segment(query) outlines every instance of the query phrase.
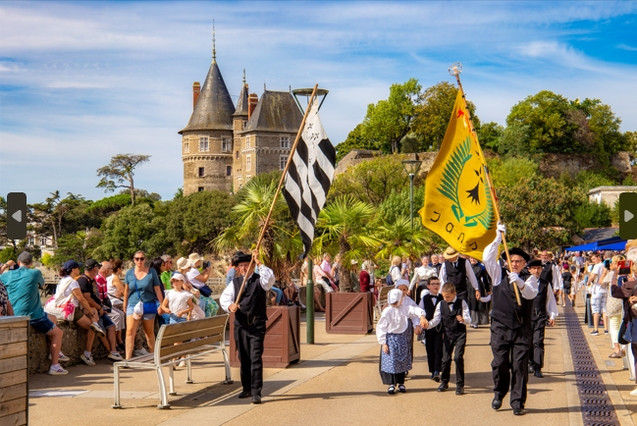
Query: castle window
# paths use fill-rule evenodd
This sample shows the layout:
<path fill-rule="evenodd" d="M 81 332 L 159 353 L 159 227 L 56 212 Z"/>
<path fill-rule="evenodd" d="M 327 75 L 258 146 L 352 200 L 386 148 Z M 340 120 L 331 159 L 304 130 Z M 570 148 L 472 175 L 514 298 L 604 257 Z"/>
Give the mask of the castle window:
<path fill-rule="evenodd" d="M 232 148 L 232 146 L 230 138 L 226 137 L 223 137 L 222 139 L 221 150 L 223 152 L 231 152 Z"/>
<path fill-rule="evenodd" d="M 232 166 L 228 166 L 230 165 L 226 166 L 226 176 L 231 176 L 232 172 Z"/>
<path fill-rule="evenodd" d="M 203 192 L 204 191 L 204 187 L 198 187 L 198 192 Z"/>
<path fill-rule="evenodd" d="M 200 137 L 199 140 L 199 152 L 209 152 L 209 138 L 207 137 Z"/>
<path fill-rule="evenodd" d="M 246 155 L 246 171 L 250 171 L 251 169 L 251 155 Z"/>
<path fill-rule="evenodd" d="M 289 136 L 281 136 L 280 139 L 280 147 L 283 148 L 290 148 L 290 140 Z"/>
<path fill-rule="evenodd" d="M 205 174 L 204 167 L 199 167 L 198 170 L 198 176 L 200 177 L 204 177 Z"/>
<path fill-rule="evenodd" d="M 279 168 L 280 170 L 284 170 L 287 162 L 287 156 L 280 156 L 280 163 Z"/>
<path fill-rule="evenodd" d="M 251 137 L 250 136 L 246 136 L 245 139 L 245 149 L 249 149 L 250 148 L 251 140 L 250 141 Z"/>
<path fill-rule="evenodd" d="M 242 129 L 245 129 L 247 126 L 247 120 L 243 120 L 242 125 Z"/>
<path fill-rule="evenodd" d="M 240 154 L 239 151 L 236 151 L 235 154 L 235 158 L 238 159 L 239 159 Z"/>
<path fill-rule="evenodd" d="M 184 142 L 184 153 L 189 153 L 189 142 Z"/>

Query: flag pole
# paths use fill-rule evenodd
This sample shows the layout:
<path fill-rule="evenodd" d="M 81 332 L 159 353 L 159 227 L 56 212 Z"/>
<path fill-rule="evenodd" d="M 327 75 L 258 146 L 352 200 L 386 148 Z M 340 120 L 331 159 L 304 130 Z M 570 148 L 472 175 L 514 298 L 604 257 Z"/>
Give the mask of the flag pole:
<path fill-rule="evenodd" d="M 496 220 L 496 224 L 500 222 L 500 212 L 494 187 L 491 180 L 490 175 L 486 167 L 485 168 L 485 176 L 486 176 L 493 202 Z M 460 77 L 461 65 L 455 63 L 449 70 L 455 77 L 463 98 L 466 104 L 466 100 Z M 512 270 L 512 265 L 505 236 L 503 233 L 502 237 L 507 263 L 510 272 Z M 467 108 L 467 116 L 470 126 L 471 135 L 478 144 L 477 136 L 470 114 L 468 107 Z M 518 287 L 514 281 L 513 287 L 517 305 L 521 307 L 521 301 Z"/>
<path fill-rule="evenodd" d="M 293 158 L 296 149 L 304 128 L 306 120 L 312 105 L 318 89 L 318 84 L 315 84 L 302 120 L 284 169 L 275 192 L 274 197 L 267 216 L 262 228 L 254 250 L 258 252 L 266 231 L 269 226 L 270 221 L 275 205 L 286 175 Z M 237 295 L 234 303 L 238 305 L 246 284 L 248 277 L 247 273 L 243 280 L 242 284 Z M 247 271 L 250 271 L 254 262 L 254 257 L 252 257 Z"/>

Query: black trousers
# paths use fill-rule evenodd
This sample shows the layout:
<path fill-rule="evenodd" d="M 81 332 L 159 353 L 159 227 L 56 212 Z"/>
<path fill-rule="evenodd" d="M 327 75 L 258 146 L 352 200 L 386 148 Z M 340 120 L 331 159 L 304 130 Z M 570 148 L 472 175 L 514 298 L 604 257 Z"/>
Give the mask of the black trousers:
<path fill-rule="evenodd" d="M 430 373 L 441 372 L 442 370 L 441 366 L 442 360 L 443 342 L 441 330 L 436 330 L 436 327 L 431 329 L 425 330 L 425 343 L 428 365 Z"/>
<path fill-rule="evenodd" d="M 545 330 L 547 321 L 547 317 L 543 315 L 536 320 L 532 320 L 532 344 L 529 353 L 529 365 L 535 369 L 539 369 L 543 368 L 543 365 L 545 349 L 544 341 L 545 337 Z"/>
<path fill-rule="evenodd" d="M 443 336 L 443 351 L 441 367 L 442 369 L 441 381 L 447 383 L 449 382 L 450 377 L 451 357 L 453 351 L 453 358 L 456 368 L 456 382 L 457 386 L 464 386 L 464 354 L 466 342 L 466 332 L 452 340 L 445 336 Z"/>
<path fill-rule="evenodd" d="M 492 319 L 490 344 L 493 356 L 492 369 L 494 384 L 494 393 L 499 399 L 503 399 L 511 387 L 510 404 L 512 408 L 524 408 L 527 394 L 529 346 L 531 339 L 530 323 L 527 327 L 512 329 Z"/>
<path fill-rule="evenodd" d="M 234 334 L 240 365 L 240 374 L 242 387 L 244 392 L 249 392 L 253 395 L 261 395 L 261 391 L 263 384 L 263 367 L 262 356 L 264 348 L 264 339 L 266 330 L 265 323 L 261 324 L 254 324 L 250 326 L 241 325 L 235 322 L 234 326 Z"/>

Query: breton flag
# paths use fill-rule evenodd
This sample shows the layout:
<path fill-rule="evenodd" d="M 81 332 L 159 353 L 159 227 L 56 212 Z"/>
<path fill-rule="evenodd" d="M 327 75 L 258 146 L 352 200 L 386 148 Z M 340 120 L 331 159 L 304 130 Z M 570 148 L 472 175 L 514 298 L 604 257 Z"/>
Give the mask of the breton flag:
<path fill-rule="evenodd" d="M 325 133 L 318 114 L 318 99 L 315 99 L 310 109 L 299 141 L 286 175 L 283 193 L 289 207 L 292 217 L 298 224 L 304 247 L 303 259 L 307 256 L 311 248 L 314 236 L 315 224 L 320 211 L 325 203 L 327 194 L 333 179 L 335 164 L 335 149 Z"/>
<path fill-rule="evenodd" d="M 458 91 L 452 114 L 439 152 L 425 181 L 424 207 L 419 211 L 423 225 L 443 238 L 448 244 L 459 252 L 481 260 L 484 249 L 496 236 L 495 201 L 492 196 L 487 175 L 486 162 L 471 123 L 462 91 Z"/>

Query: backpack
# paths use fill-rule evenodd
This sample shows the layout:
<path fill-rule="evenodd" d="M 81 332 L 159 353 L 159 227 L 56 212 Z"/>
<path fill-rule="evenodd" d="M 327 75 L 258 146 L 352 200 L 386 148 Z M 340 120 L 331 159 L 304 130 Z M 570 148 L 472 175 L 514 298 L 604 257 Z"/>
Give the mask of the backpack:
<path fill-rule="evenodd" d="M 394 265 L 395 266 L 391 266 L 387 275 L 386 276 L 385 280 L 387 285 L 389 286 L 393 286 L 394 284 L 391 274 L 392 269 L 398 267 Z"/>

